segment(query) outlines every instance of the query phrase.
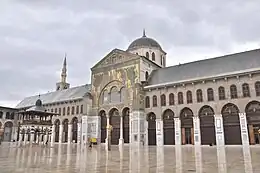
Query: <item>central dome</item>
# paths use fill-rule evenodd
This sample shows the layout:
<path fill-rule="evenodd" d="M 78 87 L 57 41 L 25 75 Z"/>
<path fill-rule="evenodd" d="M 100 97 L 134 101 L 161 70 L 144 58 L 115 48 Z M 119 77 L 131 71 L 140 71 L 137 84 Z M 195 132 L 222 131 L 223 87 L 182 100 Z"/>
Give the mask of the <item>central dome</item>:
<path fill-rule="evenodd" d="M 143 31 L 143 35 L 142 37 L 135 40 L 129 45 L 128 50 L 131 50 L 136 48 L 145 47 L 150 47 L 157 48 L 161 50 L 162 50 L 162 49 L 158 42 L 151 38 L 146 37 L 145 32 L 146 31 Z"/>

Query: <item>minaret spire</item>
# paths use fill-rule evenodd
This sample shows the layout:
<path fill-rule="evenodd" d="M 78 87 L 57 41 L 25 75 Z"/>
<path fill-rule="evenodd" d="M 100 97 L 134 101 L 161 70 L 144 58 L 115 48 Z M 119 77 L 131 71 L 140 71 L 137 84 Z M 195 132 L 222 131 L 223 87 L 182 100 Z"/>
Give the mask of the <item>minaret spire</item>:
<path fill-rule="evenodd" d="M 66 82 L 67 74 L 67 55 L 65 52 L 64 62 L 63 60 L 63 65 L 61 73 L 61 81 L 57 83 L 56 84 L 56 89 L 57 91 L 60 90 L 68 89 L 70 86 L 70 84 Z"/>
<path fill-rule="evenodd" d="M 143 37 L 146 37 L 146 33 L 144 28 L 143 31 Z"/>
<path fill-rule="evenodd" d="M 67 68 L 66 65 L 67 67 L 66 56 L 67 56 L 65 52 L 65 58 L 64 59 L 62 71 L 61 76 L 61 81 L 62 83 L 66 83 L 67 72 Z"/>

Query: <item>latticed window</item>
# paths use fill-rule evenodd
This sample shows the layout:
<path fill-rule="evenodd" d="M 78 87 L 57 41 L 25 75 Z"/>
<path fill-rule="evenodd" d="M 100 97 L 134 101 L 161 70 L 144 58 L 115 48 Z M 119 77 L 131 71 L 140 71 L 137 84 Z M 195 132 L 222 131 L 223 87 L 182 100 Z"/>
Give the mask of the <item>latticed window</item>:
<path fill-rule="evenodd" d="M 174 95 L 175 94 L 171 93 L 169 95 L 169 105 L 174 105 L 175 103 L 174 99 Z"/>
<path fill-rule="evenodd" d="M 221 86 L 221 87 L 218 88 L 219 101 L 220 100 L 225 100 L 225 88 Z"/>
<path fill-rule="evenodd" d="M 150 108 L 150 98 L 151 97 L 147 96 L 145 98 L 145 106 L 146 108 Z"/>
<path fill-rule="evenodd" d="M 152 61 L 155 61 L 155 53 L 153 51 L 152 56 Z"/>
<path fill-rule="evenodd" d="M 67 115 L 70 115 L 70 107 L 67 107 Z"/>
<path fill-rule="evenodd" d="M 203 102 L 203 96 L 201 88 L 200 90 L 199 88 L 196 92 L 197 98 L 197 102 Z"/>
<path fill-rule="evenodd" d="M 157 96 L 154 95 L 153 98 L 153 107 L 157 107 Z"/>
<path fill-rule="evenodd" d="M 71 114 L 74 115 L 75 111 L 75 107 L 73 106 L 72 105 Z"/>
<path fill-rule="evenodd" d="M 162 94 L 161 97 L 161 106 L 166 106 L 166 98 L 165 94 Z"/>
<path fill-rule="evenodd" d="M 260 82 L 258 80 L 255 84 L 255 88 L 256 96 L 260 96 Z"/>
<path fill-rule="evenodd" d="M 242 86 L 243 97 L 250 97 L 250 89 L 248 84 L 246 83 L 245 82 Z"/>
<path fill-rule="evenodd" d="M 67 114 L 66 113 L 66 108 L 64 106 L 63 111 L 63 115 Z"/>
<path fill-rule="evenodd" d="M 81 105 L 80 110 L 81 115 L 83 112 L 83 105 Z"/>
<path fill-rule="evenodd" d="M 214 101 L 214 92 L 212 88 L 208 88 L 207 91 L 208 102 L 209 101 Z"/>
<path fill-rule="evenodd" d="M 184 103 L 183 100 L 183 94 L 184 93 L 180 92 L 178 94 L 178 104 L 183 104 Z"/>
<path fill-rule="evenodd" d="M 76 109 L 76 114 L 79 114 L 79 106 L 77 106 Z"/>
<path fill-rule="evenodd" d="M 186 96 L 187 100 L 187 104 L 193 103 L 192 102 L 192 92 L 191 91 L 187 91 Z"/>
<path fill-rule="evenodd" d="M 231 99 L 233 99 L 238 98 L 237 91 L 237 87 L 235 85 L 231 85 L 230 87 L 230 91 Z"/>

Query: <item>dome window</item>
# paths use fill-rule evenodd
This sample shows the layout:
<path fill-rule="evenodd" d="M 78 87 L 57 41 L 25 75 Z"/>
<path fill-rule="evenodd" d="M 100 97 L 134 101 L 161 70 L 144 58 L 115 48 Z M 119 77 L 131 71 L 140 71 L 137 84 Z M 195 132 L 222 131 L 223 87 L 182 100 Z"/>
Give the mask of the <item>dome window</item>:
<path fill-rule="evenodd" d="M 149 59 L 149 54 L 150 53 L 146 52 L 146 58 Z"/>
<path fill-rule="evenodd" d="M 153 51 L 152 56 L 152 61 L 155 61 L 155 53 Z"/>

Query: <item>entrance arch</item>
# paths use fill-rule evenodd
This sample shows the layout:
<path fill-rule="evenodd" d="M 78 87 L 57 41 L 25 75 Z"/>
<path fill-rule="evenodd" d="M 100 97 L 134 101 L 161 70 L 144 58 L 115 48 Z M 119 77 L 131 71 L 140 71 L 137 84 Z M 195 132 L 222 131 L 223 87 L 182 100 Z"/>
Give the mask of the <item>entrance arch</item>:
<path fill-rule="evenodd" d="M 130 109 L 128 108 L 124 108 L 122 112 L 123 120 L 123 133 L 124 143 L 129 143 L 129 117 Z"/>
<path fill-rule="evenodd" d="M 59 137 L 60 127 L 59 129 L 60 125 L 60 121 L 58 118 L 54 123 L 55 127 L 54 131 L 55 129 L 55 142 L 59 142 Z"/>
<path fill-rule="evenodd" d="M 13 123 L 9 121 L 5 123 L 4 126 L 4 132 L 3 141 L 8 142 L 10 142 L 12 138 L 12 131 Z"/>
<path fill-rule="evenodd" d="M 63 124 L 63 137 L 62 140 L 63 138 L 62 142 L 68 142 L 68 126 L 69 120 L 67 119 L 65 119 L 62 124 Z"/>
<path fill-rule="evenodd" d="M 256 101 L 252 101 L 247 104 L 245 109 L 247 120 L 249 136 L 249 141 L 251 145 L 258 144 L 260 144 L 260 102 Z"/>
<path fill-rule="evenodd" d="M 103 110 L 99 112 L 99 114 L 101 121 L 101 143 L 105 143 L 105 141 L 107 133 L 106 134 L 107 130 L 106 128 L 107 126 L 107 121 L 106 112 Z"/>
<path fill-rule="evenodd" d="M 174 120 L 174 112 L 172 110 L 168 109 L 166 110 L 165 110 L 162 117 L 163 121 L 163 125 L 164 139 L 164 145 L 175 145 L 175 137 Z"/>
<path fill-rule="evenodd" d="M 74 142 L 77 143 L 78 135 L 77 136 L 78 130 L 78 118 L 76 117 L 74 117 L 71 122 L 72 126 L 72 132 L 68 132 L 71 133 L 72 133 L 72 141 L 76 141 Z"/>
<path fill-rule="evenodd" d="M 191 109 L 186 107 L 182 109 L 180 114 L 181 126 L 182 139 L 182 143 L 183 145 L 188 144 L 194 144 L 194 137 L 193 120 L 193 113 Z"/>
<path fill-rule="evenodd" d="M 156 145 L 156 115 L 152 112 L 147 115 L 148 127 L 148 145 Z"/>
<path fill-rule="evenodd" d="M 223 119 L 223 123 L 225 140 L 225 144 L 228 145 L 238 145 L 242 144 L 241 135 L 240 125 L 239 114 L 239 110 L 237 106 L 231 103 L 227 103 L 229 104 L 224 105 L 221 112 Z"/>
<path fill-rule="evenodd" d="M 120 132 L 120 119 L 119 112 L 116 108 L 112 108 L 109 112 L 110 121 L 109 121 L 113 128 L 111 135 L 111 144 L 113 145 L 117 145 L 119 144 Z"/>
<path fill-rule="evenodd" d="M 199 111 L 200 124 L 201 140 L 201 144 L 203 145 L 216 144 L 215 126 L 214 115 L 215 114 L 213 108 L 207 105 L 206 105 L 202 107 L 201 107 Z"/>

